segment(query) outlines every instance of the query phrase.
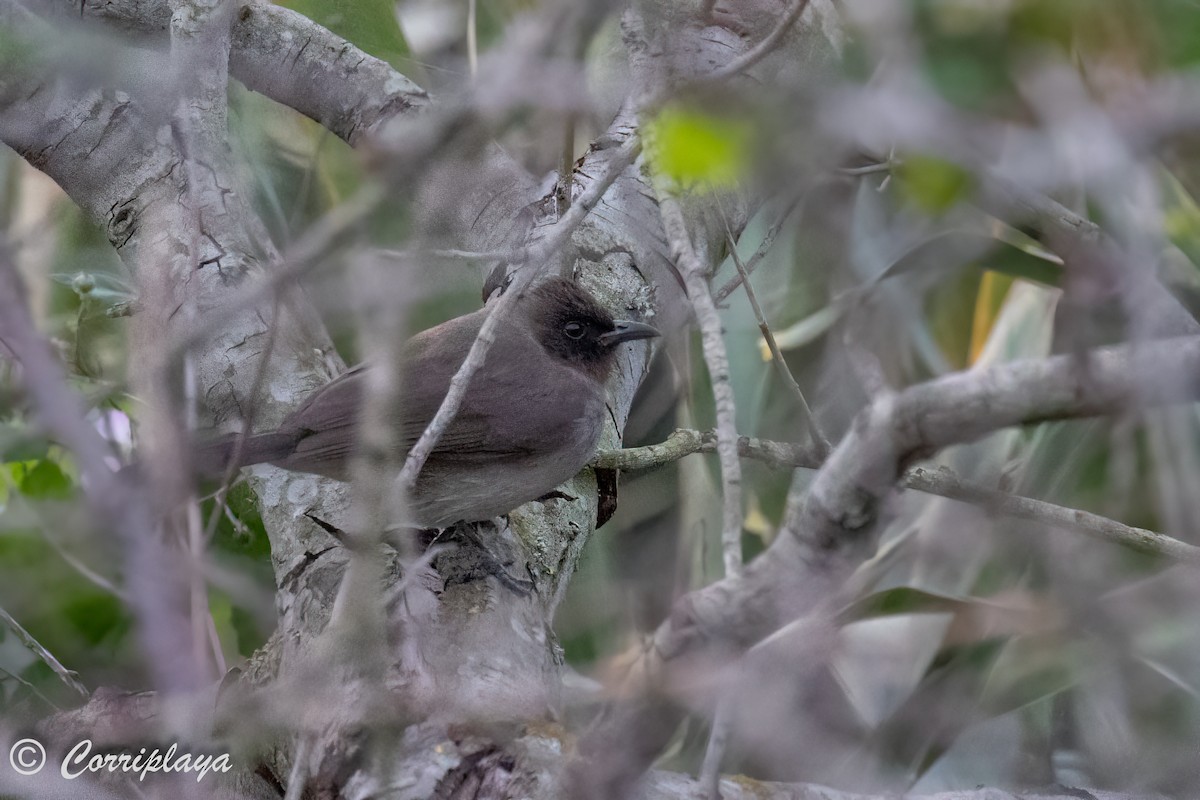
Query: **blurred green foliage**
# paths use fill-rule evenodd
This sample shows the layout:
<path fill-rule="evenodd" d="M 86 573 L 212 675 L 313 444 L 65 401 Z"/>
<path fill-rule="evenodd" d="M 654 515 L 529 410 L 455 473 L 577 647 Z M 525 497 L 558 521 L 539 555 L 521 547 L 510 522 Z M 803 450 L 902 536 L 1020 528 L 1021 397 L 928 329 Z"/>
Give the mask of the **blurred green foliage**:
<path fill-rule="evenodd" d="M 647 150 L 656 169 L 666 178 L 685 186 L 699 185 L 715 189 L 727 188 L 736 184 L 746 173 L 752 128 L 745 122 L 716 116 L 683 106 L 670 106 L 659 113 L 647 127 Z"/>
<path fill-rule="evenodd" d="M 396 17 L 394 4 L 385 0 L 285 0 L 279 4 L 300 13 L 353 43 L 367 53 L 388 62 L 398 69 L 405 70 L 411 66 L 409 49 Z"/>
<path fill-rule="evenodd" d="M 904 196 L 928 213 L 937 214 L 945 211 L 967 199 L 974 177 L 965 169 L 955 164 L 935 157 L 914 154 L 907 157 L 896 169 L 895 174 Z"/>
<path fill-rule="evenodd" d="M 896 521 L 887 538 L 908 537 L 909 545 L 844 612 L 852 627 L 900 622 L 944 616 L 947 624 L 911 664 L 870 663 L 877 689 L 901 672 L 912 677 L 862 740 L 885 766 L 928 788 L 964 758 L 970 731 L 1014 721 L 1030 739 L 1048 740 L 1106 692 L 1122 700 L 1112 715 L 1153 765 L 1143 782 L 1169 791 L 1193 769 L 1200 722 L 1196 614 L 1161 560 L 904 492 L 888 509 Z M 792 213 L 752 279 L 785 358 L 831 439 L 840 437 L 868 395 L 846 354 L 847 330 L 860 327 L 887 383 L 897 389 L 948 370 L 1050 353 L 1065 273 L 1049 242 L 991 219 L 974 206 L 980 177 L 945 153 L 873 153 L 883 163 L 843 181 L 845 193 L 813 191 Z M 1115 70 L 1135 84 L 1161 76 L 1184 76 L 1200 62 L 1200 8 L 1194 0 L 910 0 L 904 57 L 880 53 L 853 29 L 842 53 L 840 79 L 856 87 L 912 58 L 916 78 L 970 120 L 1019 130 L 1039 124 L 1021 82 L 1039 62 L 1069 65 L 1091 91 Z M 146 684 L 131 616 L 120 597 L 78 568 L 81 564 L 118 590 L 125 584 L 119 552 L 82 510 L 81 489 L 70 459 L 36 430 L 31 410 L 0 370 L 0 605 L 89 686 Z M 1180 536 L 1195 536 L 1195 516 L 1172 516 L 1193 491 L 1200 428 L 1193 410 L 1169 419 L 1058 423 L 997 435 L 940 457 L 966 477 Z M 569 664 L 582 671 L 597 669 L 633 640 L 654 607 L 622 575 L 630 533 L 675 537 L 678 559 L 649 565 L 667 595 L 719 578 L 718 467 L 714 456 L 695 456 L 671 475 L 655 475 L 651 491 L 677 509 L 647 521 L 625 511 L 591 542 L 555 628 Z M 106 312 L 133 296 L 130 277 L 98 230 L 60 197 L 44 205 L 35 228 L 52 246 L 33 263 L 36 315 L 96 412 L 134 412 L 138 401 L 126 394 L 124 323 Z M 789 130 L 763 110 L 773 102 L 807 124 L 805 95 L 784 95 L 734 113 L 693 103 L 669 106 L 649 125 L 647 151 L 660 174 L 679 184 L 721 190 L 740 188 L 760 168 L 776 181 L 737 246 L 748 259 L 790 198 L 818 180 L 780 155 L 794 150 L 831 172 L 826 152 L 807 153 L 810 130 Z M 230 91 L 231 143 L 255 205 L 281 251 L 370 178 L 361 158 L 318 125 L 236 85 Z M 255 495 L 236 483 L 221 510 L 210 497 L 200 503 L 201 519 L 217 521 L 208 552 L 218 569 L 262 589 L 261 597 L 236 592 L 236 581 L 209 585 L 209 608 L 223 655 L 232 663 L 261 645 L 273 626 L 271 553 Z M 741 291 L 727 297 L 722 312 L 742 435 L 804 442 L 796 400 L 764 354 L 761 333 Z M 294 0 L 285 4 L 340 33 L 368 52 L 410 72 L 416 60 L 388 2 Z M 0 715 L 34 713 L 73 699 L 53 672 L 0 626 Z M 1165 163 L 1156 174 L 1163 215 L 1150 232 L 1178 251 L 1180 268 L 1194 278 L 1200 258 L 1200 211 L 1184 177 Z M 746 461 L 744 556 L 751 559 L 768 545 L 782 521 L 791 475 Z M 347 360 L 355 361 L 352 271 L 336 254 L 305 280 Z M 453 263 L 433 271 L 409 320 L 414 331 L 478 306 L 478 273 Z M 670 365 L 685 387 L 672 422 L 710 428 L 714 414 L 706 367 L 695 342 Z M 8 151 L 0 153 L 0 220 L 9 227 L 36 190 Z M 403 249 L 419 225 L 402 197 L 367 223 L 373 243 Z M 479 45 L 486 52 L 521 11 L 539 7 L 523 2 L 479 3 Z M 546 119 L 524 109 L 505 118 L 514 138 L 535 141 Z M 670 765 L 693 770 L 705 742 L 692 726 Z M 1087 186 L 1059 199 L 1084 215 L 1097 215 Z M 1049 747 L 1084 749 L 1093 726 L 1077 721 L 1072 737 Z M 1015 600 L 1036 619 L 988 626 Z M 32 57 L 0 31 L 0 61 Z M 921 728 L 931 708 L 947 709 L 946 729 Z M 445 81 L 463 65 L 449 58 L 429 72 Z M 1089 766 L 1100 779 L 1120 786 L 1093 752 Z M 465 29 L 447 47 L 456 60 L 465 51 Z M 735 272 L 728 261 L 717 270 L 717 286 Z M 768 132 L 782 141 L 757 147 Z M 758 164 L 766 151 L 781 163 Z"/>

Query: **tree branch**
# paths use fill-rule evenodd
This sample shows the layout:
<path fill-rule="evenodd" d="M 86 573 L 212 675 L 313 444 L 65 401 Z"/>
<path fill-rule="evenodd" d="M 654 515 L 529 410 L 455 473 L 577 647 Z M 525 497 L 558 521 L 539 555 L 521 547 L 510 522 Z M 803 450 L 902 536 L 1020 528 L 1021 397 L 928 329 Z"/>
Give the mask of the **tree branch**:
<path fill-rule="evenodd" d="M 728 79 L 751 68 L 772 52 L 808 6 L 810 0 L 790 0 L 789 5 L 775 26 L 766 37 L 751 49 L 704 77 L 705 81 L 716 81 Z"/>
<path fill-rule="evenodd" d="M 641 676 L 660 675 L 668 663 L 704 653 L 742 651 L 794 616 L 794 609 L 811 607 L 833 593 L 855 560 L 854 553 L 871 549 L 878 504 L 898 480 L 907 461 L 954 444 L 970 442 L 990 432 L 1015 425 L 1070 418 L 1125 413 L 1142 403 L 1157 405 L 1193 401 L 1200 397 L 1200 336 L 1094 350 L 1088 354 L 1086 371 L 1075 358 L 1065 356 L 1012 362 L 990 368 L 954 374 L 876 400 L 858 419 L 818 472 L 805 499 L 787 510 L 783 531 L 767 551 L 749 565 L 743 578 L 725 579 L 681 598 L 669 619 L 656 631 Z M 814 568 L 840 562 L 840 569 L 824 571 L 825 578 L 813 581 Z M 1168 545 L 1163 553 L 1180 550 Z M 1191 551 L 1181 554 L 1191 563 Z M 1136 531 L 1130 538 L 1145 539 Z"/>
<path fill-rule="evenodd" d="M 248 87 L 316 121 L 353 146 L 394 118 L 427 108 L 431 102 L 426 92 L 381 59 L 372 56 L 293 10 L 266 3 L 234 2 L 230 41 L 229 69 L 232 75 Z M 36 0 L 35 7 L 44 14 L 98 20 L 125 32 L 154 36 L 164 35 L 170 27 L 171 7 L 169 0 L 117 0 L 96 4 L 83 0 Z"/>
<path fill-rule="evenodd" d="M 1108 542 L 1189 565 L 1200 565 L 1200 548 L 1161 533 L 1127 525 L 1102 516 L 999 490 L 991 489 L 963 480 L 945 468 L 929 469 L 915 467 L 905 472 L 898 482 L 905 488 L 978 506 L 991 513 L 1073 531 Z M 678 429 L 662 442 L 650 446 L 601 452 L 592 462 L 595 467 L 633 471 L 654 468 L 697 453 L 716 452 L 715 432 Z M 762 461 L 776 468 L 796 468 L 819 469 L 824 459 L 818 448 L 741 436 L 738 440 L 738 452 L 741 457 Z"/>
<path fill-rule="evenodd" d="M 662 219 L 673 257 L 681 273 L 701 331 L 702 346 L 715 403 L 717 431 L 717 449 L 721 467 L 723 518 L 721 538 L 725 575 L 735 577 L 743 574 L 742 543 L 741 469 L 737 454 L 736 412 L 728 358 L 719 316 L 708 285 L 707 270 L 693 247 L 680 203 L 665 191 L 656 187 Z"/>
<path fill-rule="evenodd" d="M 895 794 L 868 794 L 842 791 L 814 784 L 786 783 L 760 781 L 742 776 L 722 778 L 719 785 L 720 797 L 724 800 L 894 800 Z M 1039 800 L 1139 800 L 1158 800 L 1154 797 L 1091 789 L 1086 790 L 1068 787 L 1051 787 L 1033 792 L 1025 790 L 1016 793 L 990 788 L 979 787 L 975 789 L 924 794 L 904 794 L 905 800 L 1028 800 L 1033 797 Z M 639 800 L 702 800 L 704 796 L 694 781 L 687 775 L 663 772 L 649 773 L 640 788 Z"/>

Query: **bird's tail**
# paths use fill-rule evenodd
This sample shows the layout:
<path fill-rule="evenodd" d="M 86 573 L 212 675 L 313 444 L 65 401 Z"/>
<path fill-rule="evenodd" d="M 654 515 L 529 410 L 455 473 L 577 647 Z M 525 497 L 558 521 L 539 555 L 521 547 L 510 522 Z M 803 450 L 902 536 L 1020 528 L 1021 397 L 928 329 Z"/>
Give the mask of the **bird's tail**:
<path fill-rule="evenodd" d="M 221 478 L 231 467 L 238 468 L 255 464 L 281 461 L 294 451 L 298 437 L 292 432 L 275 431 L 251 435 L 243 439 L 240 434 L 231 434 L 212 441 L 202 443 L 195 447 L 192 456 L 193 468 L 198 475 L 205 478 Z"/>

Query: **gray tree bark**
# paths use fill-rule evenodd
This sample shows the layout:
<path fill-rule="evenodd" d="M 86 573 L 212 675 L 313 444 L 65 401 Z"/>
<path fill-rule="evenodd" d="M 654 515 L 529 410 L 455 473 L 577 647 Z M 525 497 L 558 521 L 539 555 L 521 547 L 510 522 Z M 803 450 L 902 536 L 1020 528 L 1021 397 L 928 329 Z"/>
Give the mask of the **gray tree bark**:
<path fill-rule="evenodd" d="M 225 91 L 231 78 L 321 123 L 344 141 L 371 151 L 390 191 L 417 195 L 440 178 L 435 160 L 447 138 L 470 126 L 477 109 L 435 103 L 406 77 L 295 13 L 265 4 L 182 0 L 74 5 L 73 0 L 0 1 L 0 25 L 43 48 L 38 58 L 11 58 L 0 66 L 0 139 L 53 179 L 100 226 L 139 282 L 139 306 L 129 325 L 139 368 L 133 382 L 150 401 L 145 439 L 159 511 L 186 499 L 186 475 L 174 462 L 185 447 L 170 376 L 182 365 L 195 376 L 195 394 L 214 424 L 230 426 L 253 408 L 255 427 L 274 423 L 341 365 L 313 309 L 288 277 L 319 257 L 362 215 L 330 220 L 287 252 L 277 252 L 239 183 L 227 146 Z M 556 721 L 564 703 L 562 652 L 554 636 L 553 616 L 596 524 L 597 488 L 590 470 L 562 487 L 567 500 L 529 504 L 495 526 L 494 542 L 535 581 L 532 596 L 519 596 L 491 580 L 474 580 L 470 554 L 406 564 L 391 550 L 372 551 L 381 579 L 376 595 L 390 600 L 380 629 L 346 623 L 346 569 L 356 556 L 313 518 L 346 527 L 352 500 L 343 484 L 259 466 L 250 477 L 271 541 L 280 625 L 269 644 L 238 674 L 225 679 L 214 708 L 197 675 L 162 685 L 155 707 L 108 695 L 53 722 L 55 730 L 94 729 L 113 716 L 162 722 L 176 697 L 199 721 L 221 729 L 259 717 L 260 763 L 225 788 L 233 795 L 275 797 L 303 782 L 310 797 L 562 797 L 588 791 L 588 772 L 571 771 L 573 739 Z M 874 547 L 875 508 L 912 451 L 968 439 L 957 419 L 916 424 L 888 401 L 874 405 L 834 454 L 807 500 L 794 503 L 787 533 L 743 574 L 684 599 L 655 636 L 638 688 L 661 692 L 684 655 L 727 661 L 837 592 L 847 573 Z M 594 209 L 569 231 L 555 201 L 501 154 L 481 142 L 467 191 L 456 196 L 454 232 L 465 249 L 545 254 L 545 241 L 565 238 L 552 252 L 612 309 L 642 308 L 673 337 L 685 329 L 691 315 L 642 163 L 625 166 L 643 95 L 633 98 L 575 168 L 570 182 L 576 201 L 602 190 Z M 714 72 L 748 48 L 729 28 L 657 18 L 652 7 L 630 46 L 655 71 L 636 80 L 642 93 Z M 683 208 L 692 242 L 710 271 L 724 247 L 727 223 L 738 232 L 755 198 L 723 198 L 724 217 L 706 200 L 687 198 Z M 615 448 L 649 360 L 634 354 L 611 381 L 612 419 L 602 446 Z M 785 52 L 797 68 L 821 63 L 831 6 L 816 2 L 799 20 L 804 32 Z M 724 797 L 858 797 L 822 788 L 723 781 Z M 639 791 L 644 798 L 699 796 L 682 776 L 655 772 Z M 79 40 L 121 49 L 131 59 L 107 72 L 95 70 Z M 979 404 L 1010 396 L 1012 386 L 971 379 Z M 986 407 L 989 429 L 1038 414 Z M 1067 409 L 1080 414 L 1112 410 L 1123 395 L 1117 386 L 1093 407 Z M 360 212 L 374 207 L 378 195 L 357 197 Z M 55 45 L 63 27 L 75 38 L 67 48 Z M 985 789 L 952 797 L 1008 797 Z M 143 626 L 166 626 L 142 607 Z M 891 437 L 904 433 L 902 453 Z"/>

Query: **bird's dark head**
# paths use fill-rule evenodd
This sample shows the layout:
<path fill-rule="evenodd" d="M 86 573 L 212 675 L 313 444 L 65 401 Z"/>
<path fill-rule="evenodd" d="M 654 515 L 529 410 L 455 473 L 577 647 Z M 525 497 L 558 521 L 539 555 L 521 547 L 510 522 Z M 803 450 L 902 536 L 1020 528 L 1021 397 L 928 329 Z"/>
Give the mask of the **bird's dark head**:
<path fill-rule="evenodd" d="M 617 346 L 622 342 L 659 336 L 659 332 L 648 324 L 616 319 L 588 293 L 572 281 L 556 277 L 541 282 L 527 290 L 527 296 L 522 299 L 535 335 L 548 352 L 602 382 L 607 378 L 615 359 Z"/>

